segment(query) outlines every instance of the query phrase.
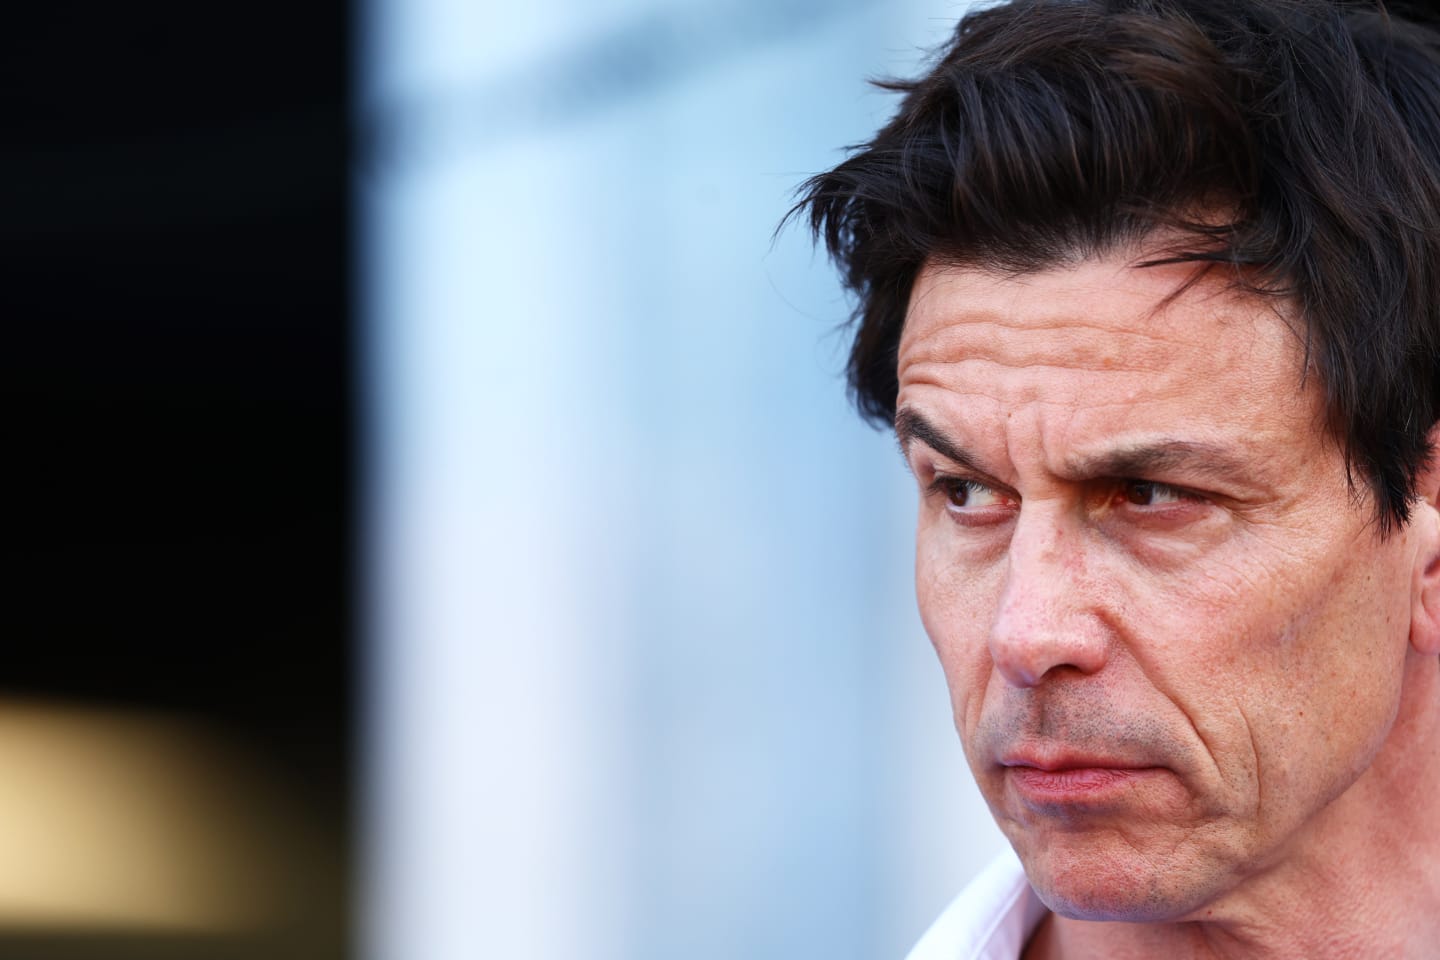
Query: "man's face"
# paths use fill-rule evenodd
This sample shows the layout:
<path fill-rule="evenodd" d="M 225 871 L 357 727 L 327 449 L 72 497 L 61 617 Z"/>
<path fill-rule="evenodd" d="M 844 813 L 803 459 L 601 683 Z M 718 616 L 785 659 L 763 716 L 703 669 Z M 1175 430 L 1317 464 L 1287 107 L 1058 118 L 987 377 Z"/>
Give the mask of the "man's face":
<path fill-rule="evenodd" d="M 923 622 L 944 666 L 958 730 L 981 790 L 1046 904 L 1068 916 L 1142 920 L 1197 918 L 1237 888 L 1290 867 L 1323 840 L 1340 798 L 1363 776 L 1395 723 L 1406 660 L 1415 551 L 1408 530 L 1379 539 L 1369 499 L 1351 495 L 1341 455 L 1324 433 L 1317 377 L 1302 377 L 1302 349 L 1281 302 L 1232 292 L 1210 276 L 1177 294 L 1193 266 L 1138 268 L 1119 256 L 1015 278 L 968 268 L 928 266 L 915 283 L 899 354 L 899 433 L 920 488 L 916 586 Z"/>

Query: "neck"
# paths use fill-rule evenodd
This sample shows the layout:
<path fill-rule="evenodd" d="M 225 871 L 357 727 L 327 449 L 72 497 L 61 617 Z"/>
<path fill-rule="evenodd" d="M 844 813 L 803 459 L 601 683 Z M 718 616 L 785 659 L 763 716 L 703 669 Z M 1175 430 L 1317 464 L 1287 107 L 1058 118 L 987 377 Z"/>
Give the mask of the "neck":
<path fill-rule="evenodd" d="M 1170 960 L 1243 957 L 1270 960 L 1361 956 L 1430 957 L 1440 937 L 1440 804 L 1434 799 L 1440 795 L 1440 662 L 1413 654 L 1407 666 L 1401 712 L 1374 762 L 1352 786 L 1320 813 L 1296 840 L 1281 864 L 1252 877 L 1190 916 L 1171 923 L 1097 923 L 1050 916 L 1032 941 L 1025 957 L 1042 960 L 1165 956 Z"/>

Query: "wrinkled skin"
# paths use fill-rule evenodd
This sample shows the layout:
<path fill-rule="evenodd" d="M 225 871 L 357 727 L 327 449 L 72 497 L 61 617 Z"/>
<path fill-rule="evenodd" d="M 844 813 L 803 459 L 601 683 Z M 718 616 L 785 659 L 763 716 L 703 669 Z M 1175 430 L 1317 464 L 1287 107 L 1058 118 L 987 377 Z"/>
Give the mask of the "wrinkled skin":
<path fill-rule="evenodd" d="M 1132 251 L 1016 277 L 966 267 L 928 265 L 914 286 L 899 354 L 899 439 L 921 490 L 916 565 L 920 613 L 946 674 L 957 728 L 981 791 L 1041 897 L 1056 914 L 1030 945 L 1033 956 L 1345 955 L 1361 949 L 1400 957 L 1439 941 L 1440 865 L 1432 787 L 1440 787 L 1435 602 L 1440 526 L 1429 472 L 1411 524 L 1381 538 L 1370 498 L 1350 490 L 1341 453 L 1323 430 L 1318 379 L 1305 375 L 1298 325 L 1285 302 L 1239 293 L 1188 265 L 1140 268 Z M 1070 780 L 1045 769 L 1079 770 Z"/>

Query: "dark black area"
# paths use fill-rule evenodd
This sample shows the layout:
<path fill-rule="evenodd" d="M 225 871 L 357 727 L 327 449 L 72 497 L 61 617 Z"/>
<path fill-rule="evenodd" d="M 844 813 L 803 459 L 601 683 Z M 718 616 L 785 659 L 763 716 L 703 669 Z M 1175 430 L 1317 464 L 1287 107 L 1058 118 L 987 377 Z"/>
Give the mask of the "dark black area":
<path fill-rule="evenodd" d="M 1395 0 L 1385 5 L 1391 12 L 1414 20 L 1432 25 L 1440 24 L 1440 0 Z"/>
<path fill-rule="evenodd" d="M 0 694 L 159 710 L 194 719 L 245 743 L 300 789 L 316 820 L 331 826 L 339 862 L 348 850 L 352 636 L 350 579 L 356 445 L 351 428 L 347 91 L 352 13 L 338 0 L 299 4 L 264 1 L 242 4 L 24 4 L 0 23 L 0 319 L 4 599 L 0 606 Z"/>

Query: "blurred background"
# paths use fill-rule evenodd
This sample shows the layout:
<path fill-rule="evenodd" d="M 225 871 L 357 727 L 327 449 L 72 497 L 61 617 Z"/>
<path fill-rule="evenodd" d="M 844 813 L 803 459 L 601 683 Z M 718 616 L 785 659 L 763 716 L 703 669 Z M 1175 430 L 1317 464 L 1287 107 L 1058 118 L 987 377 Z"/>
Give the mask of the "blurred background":
<path fill-rule="evenodd" d="M 8 593 L 0 674 L 0 957 L 664 958 L 899 957 L 1002 842 L 970 783 L 951 725 L 944 684 L 915 614 L 910 571 L 914 494 L 890 435 L 862 425 L 842 389 L 848 301 L 802 228 L 773 233 L 801 181 L 871 134 L 894 107 L 866 78 L 914 72 L 965 10 L 960 2 L 619 0 L 508 5 L 439 0 L 289 5 L 266 0 L 237 9 L 45 7 L 4 32 L 11 77 L 3 156 L 7 422 Z"/>
<path fill-rule="evenodd" d="M 955 2 L 761 0 L 553 2 L 497 10 L 454 0 L 377 0 L 365 12 L 357 115 L 367 136 L 357 179 L 366 396 L 374 445 L 368 491 L 367 869 L 362 926 L 375 957 L 693 958 L 899 957 L 999 844 L 955 743 L 943 681 L 914 612 L 911 550 L 915 495 L 890 435 L 865 427 L 847 404 L 842 382 L 847 308 L 831 268 L 800 227 L 771 238 L 801 179 L 840 160 L 843 146 L 869 137 L 894 107 L 866 78 L 913 72 L 964 10 Z"/>

